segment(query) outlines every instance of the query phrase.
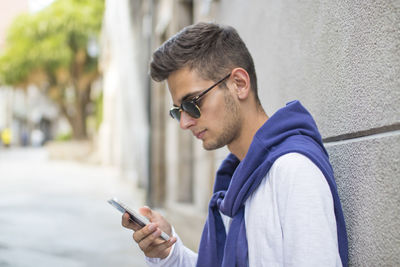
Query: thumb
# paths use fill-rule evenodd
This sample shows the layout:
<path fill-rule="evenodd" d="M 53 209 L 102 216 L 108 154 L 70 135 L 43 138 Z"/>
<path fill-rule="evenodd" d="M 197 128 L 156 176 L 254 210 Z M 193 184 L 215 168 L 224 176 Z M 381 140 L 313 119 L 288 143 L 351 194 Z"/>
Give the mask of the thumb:
<path fill-rule="evenodd" d="M 143 207 L 142 207 L 138 209 L 139 213 L 147 218 L 151 221 L 152 221 L 153 217 L 154 217 L 153 212 L 149 207 L 145 206 Z"/>

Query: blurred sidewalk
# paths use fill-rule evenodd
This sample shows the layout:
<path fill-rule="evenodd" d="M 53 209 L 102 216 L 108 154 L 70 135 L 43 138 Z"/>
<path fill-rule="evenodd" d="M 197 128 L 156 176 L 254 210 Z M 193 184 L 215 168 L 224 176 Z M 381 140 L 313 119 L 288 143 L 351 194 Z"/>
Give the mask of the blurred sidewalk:
<path fill-rule="evenodd" d="M 29 266 L 61 266 L 65 267 L 86 266 L 129 266 L 140 267 L 145 266 L 143 255 L 132 239 L 132 232 L 121 227 L 121 214 L 107 203 L 107 199 L 116 196 L 134 208 L 143 205 L 144 194 L 127 181 L 122 181 L 115 170 L 111 168 L 82 164 L 70 161 L 56 161 L 48 159 L 48 153 L 42 148 L 23 148 L 0 149 L 0 266 L 24 267 Z"/>
<path fill-rule="evenodd" d="M 93 164 L 100 164 L 99 156 L 94 145 L 92 141 L 84 140 L 86 141 L 76 141 L 70 140 L 72 141 L 66 141 L 62 142 L 52 141 L 46 143 L 45 148 L 47 152 L 49 159 L 54 160 L 63 160 L 76 161 Z"/>

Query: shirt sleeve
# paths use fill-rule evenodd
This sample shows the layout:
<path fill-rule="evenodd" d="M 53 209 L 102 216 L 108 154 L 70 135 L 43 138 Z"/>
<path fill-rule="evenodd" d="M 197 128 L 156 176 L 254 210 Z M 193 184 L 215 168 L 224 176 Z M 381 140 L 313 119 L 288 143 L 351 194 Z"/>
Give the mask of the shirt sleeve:
<path fill-rule="evenodd" d="M 197 254 L 188 248 L 184 246 L 184 245 L 179 237 L 175 232 L 174 228 L 172 228 L 172 236 L 175 236 L 177 238 L 177 242 L 173 245 L 169 255 L 163 259 L 157 258 L 153 258 L 145 257 L 147 265 L 150 267 L 189 267 L 196 266 L 197 258 Z"/>
<path fill-rule="evenodd" d="M 291 156 L 278 160 L 277 164 L 271 174 L 276 183 L 276 196 L 277 200 L 279 217 L 282 230 L 283 246 L 283 261 L 285 266 L 342 266 L 338 251 L 337 230 L 333 199 L 329 186 L 321 170 L 309 159 L 303 155 L 296 153 L 292 153 Z"/>

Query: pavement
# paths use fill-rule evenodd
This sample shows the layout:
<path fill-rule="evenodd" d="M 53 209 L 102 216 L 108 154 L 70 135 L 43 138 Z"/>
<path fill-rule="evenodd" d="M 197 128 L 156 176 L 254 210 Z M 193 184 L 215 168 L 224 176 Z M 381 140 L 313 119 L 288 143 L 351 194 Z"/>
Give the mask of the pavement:
<path fill-rule="evenodd" d="M 74 267 L 93 266 L 100 267 L 117 266 L 122 267 L 126 266 L 139 267 L 146 266 L 142 252 L 132 240 L 132 232 L 121 226 L 121 214 L 110 205 L 106 201 L 114 195 L 133 208 L 139 208 L 144 202 L 144 193 L 135 188 L 132 182 L 122 180 L 115 169 L 69 161 L 62 161 L 50 160 L 47 151 L 42 148 L 12 148 L 8 149 L 0 148 L 0 266 L 26 267 L 35 266 L 45 267 L 49 266 Z"/>

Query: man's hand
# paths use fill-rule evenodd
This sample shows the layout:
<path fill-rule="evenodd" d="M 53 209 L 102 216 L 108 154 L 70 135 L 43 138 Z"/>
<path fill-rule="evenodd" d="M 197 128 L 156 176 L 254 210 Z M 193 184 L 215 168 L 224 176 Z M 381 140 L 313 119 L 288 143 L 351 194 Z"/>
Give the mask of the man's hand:
<path fill-rule="evenodd" d="M 129 219 L 129 214 L 125 213 L 122 217 L 122 225 L 126 228 L 134 230 L 133 238 L 138 244 L 140 248 L 144 253 L 147 257 L 156 258 L 165 258 L 169 255 L 172 245 L 177 241 L 176 237 L 172 237 L 167 241 L 160 238 L 161 232 L 162 231 L 166 232 L 170 237 L 172 233 L 171 225 L 166 221 L 162 215 L 157 212 L 153 211 L 147 207 L 143 207 L 138 210 L 142 215 L 148 218 L 151 223 L 142 228 L 138 225 Z"/>

